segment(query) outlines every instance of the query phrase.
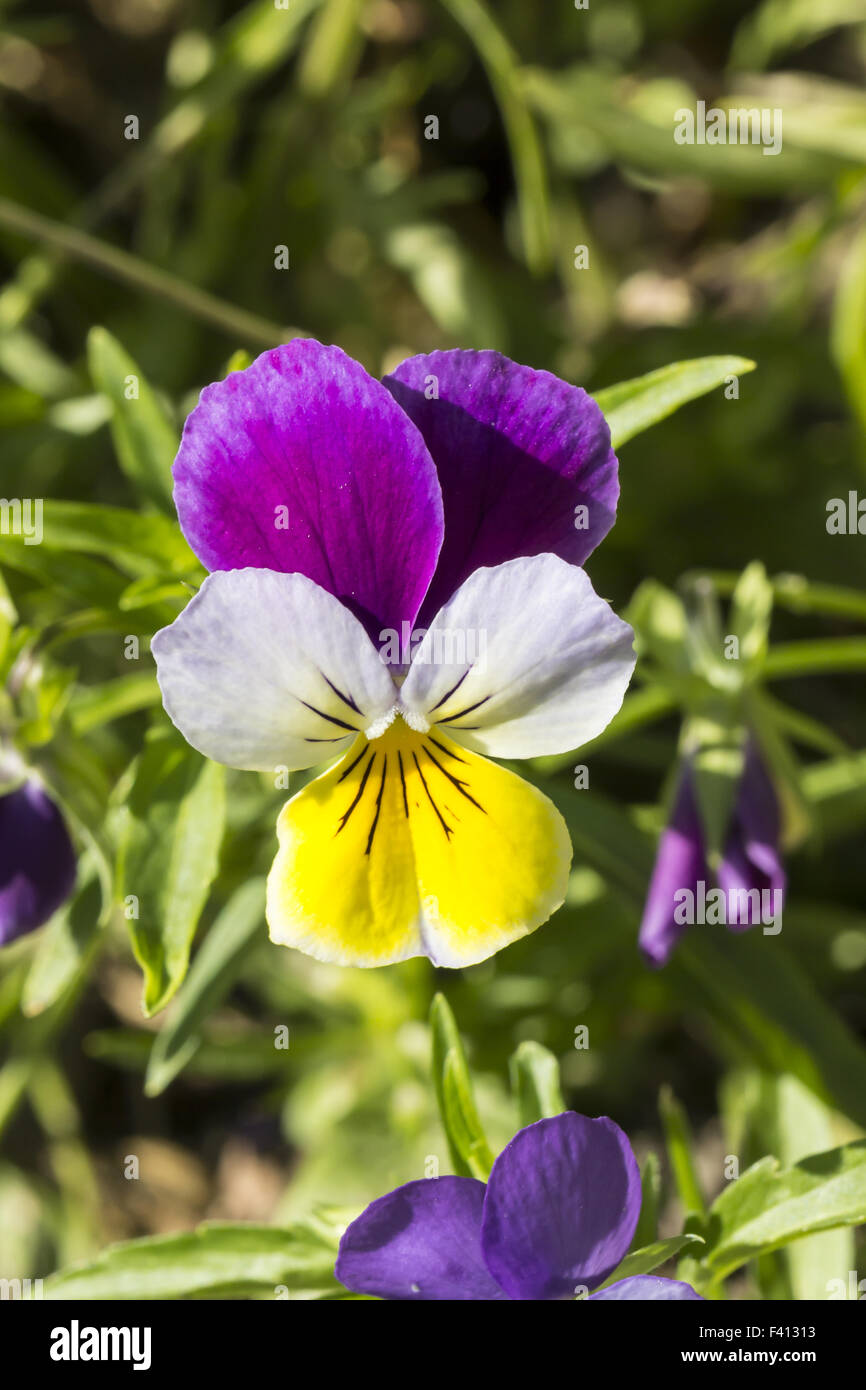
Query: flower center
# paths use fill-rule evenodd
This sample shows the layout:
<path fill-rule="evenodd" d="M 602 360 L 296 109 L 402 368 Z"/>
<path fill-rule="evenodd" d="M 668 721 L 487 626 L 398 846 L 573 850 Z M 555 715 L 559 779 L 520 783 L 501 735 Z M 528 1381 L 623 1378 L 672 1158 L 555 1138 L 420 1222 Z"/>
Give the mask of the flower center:
<path fill-rule="evenodd" d="M 398 701 L 383 715 L 378 718 L 364 731 L 366 738 L 370 741 L 381 739 L 397 720 L 400 726 L 406 726 L 417 734 L 423 734 L 428 732 L 431 726 L 427 719 L 418 712 L 407 709 Z M 404 731 L 401 741 L 406 738 Z"/>

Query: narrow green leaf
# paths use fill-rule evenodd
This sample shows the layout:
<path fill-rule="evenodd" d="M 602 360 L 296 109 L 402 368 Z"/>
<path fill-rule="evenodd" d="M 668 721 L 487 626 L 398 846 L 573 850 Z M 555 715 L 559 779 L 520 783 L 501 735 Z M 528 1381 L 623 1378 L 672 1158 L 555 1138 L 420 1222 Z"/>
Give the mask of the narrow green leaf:
<path fill-rule="evenodd" d="M 605 1288 L 623 1279 L 649 1274 L 688 1247 L 687 1253 L 693 1255 L 704 1243 L 703 1238 L 694 1233 L 685 1233 L 681 1235 L 656 1242 L 629 1252 L 617 1268 L 599 1288 Z"/>
<path fill-rule="evenodd" d="M 512 1087 L 517 1101 L 520 1126 L 524 1127 L 540 1119 L 555 1116 L 564 1112 L 567 1108 L 561 1092 L 559 1063 L 554 1054 L 537 1042 L 526 1040 L 520 1044 L 510 1059 L 510 1068 Z"/>
<path fill-rule="evenodd" d="M 670 1087 L 664 1086 L 659 1094 L 659 1109 L 665 1134 L 666 1144 L 678 1194 L 686 1215 L 696 1213 L 702 1216 L 706 1211 L 706 1202 L 697 1176 L 691 1131 L 685 1110 L 675 1097 Z"/>
<path fill-rule="evenodd" d="M 794 848 L 807 838 L 812 828 L 812 815 L 803 787 L 802 774 L 797 757 L 786 736 L 781 721 L 774 717 L 771 705 L 761 698 L 760 692 L 750 692 L 746 705 L 747 717 L 760 748 L 762 756 L 770 773 L 779 803 L 781 820 L 780 840 L 785 849 Z"/>
<path fill-rule="evenodd" d="M 151 672 L 142 672 L 120 677 L 94 686 L 80 687 L 74 694 L 69 706 L 68 713 L 74 731 L 78 734 L 85 734 L 94 728 L 128 714 L 159 705 L 161 698 L 155 675 Z"/>
<path fill-rule="evenodd" d="M 859 672 L 866 670 L 866 637 L 819 638 L 774 645 L 768 654 L 764 666 L 764 673 L 767 679 L 791 678 L 828 673 Z"/>
<path fill-rule="evenodd" d="M 731 602 L 730 624 L 731 632 L 739 638 L 739 659 L 751 666 L 759 665 L 766 655 L 770 622 L 773 608 L 773 589 L 763 565 L 757 561 L 747 566 L 743 571 L 734 589 Z"/>
<path fill-rule="evenodd" d="M 119 463 L 125 474 L 147 499 L 167 512 L 172 512 L 172 465 L 178 446 L 178 432 L 134 360 L 105 328 L 93 327 L 88 337 L 88 362 L 94 386 L 108 399 L 112 406 L 111 430 Z"/>
<path fill-rule="evenodd" d="M 188 975 L 177 997 L 171 1017 L 159 1033 L 150 1054 L 144 1089 L 149 1096 L 160 1095 L 200 1047 L 200 1026 L 227 994 L 249 954 L 250 947 L 263 928 L 265 895 L 264 879 L 255 878 L 246 882 L 230 899 L 212 925 L 194 959 Z"/>
<path fill-rule="evenodd" d="M 322 100 L 341 84 L 352 71 L 363 48 L 364 34 L 359 22 L 364 5 L 364 0 L 327 0 L 311 26 L 311 31 L 298 66 L 298 86 L 304 96 Z"/>
<path fill-rule="evenodd" d="M 493 1162 L 493 1154 L 488 1144 L 475 1106 L 469 1069 L 453 1013 L 444 996 L 438 993 L 432 1002 L 430 1018 L 432 1035 L 432 1071 L 437 1100 L 453 1166 L 457 1174 L 486 1180 Z"/>
<path fill-rule="evenodd" d="M 148 1300 L 153 1299 L 283 1297 L 282 1289 L 295 1296 L 323 1296 L 340 1291 L 333 1273 L 337 1247 L 317 1230 L 301 1224 L 286 1229 L 252 1224 L 214 1223 L 180 1235 L 150 1237 L 110 1246 L 92 1261 L 74 1265 L 51 1276 L 45 1283 L 44 1297 L 55 1300 Z"/>
<path fill-rule="evenodd" d="M 687 646 L 689 625 L 685 605 L 679 595 L 652 579 L 644 581 L 638 586 L 628 606 L 627 617 L 635 628 L 637 649 L 640 656 L 651 658 L 667 670 L 683 673 L 688 669 Z"/>
<path fill-rule="evenodd" d="M 865 15 L 862 0 L 823 0 L 819 6 L 812 0 L 764 0 L 752 8 L 739 23 L 732 43 L 729 64 L 731 68 L 753 73 L 767 66 L 777 57 L 788 50 L 800 48 L 816 40 L 837 26 L 862 23 Z"/>
<path fill-rule="evenodd" d="M 725 1277 L 740 1265 L 811 1233 L 866 1223 L 866 1139 L 826 1152 L 813 1155 L 785 1170 L 776 1158 L 765 1157 L 728 1186 L 711 1206 L 709 1228 L 710 1245 L 703 1261 L 716 1281 Z"/>
<path fill-rule="evenodd" d="M 831 350 L 846 389 L 851 411 L 862 433 L 866 437 L 866 226 L 855 235 L 839 275 L 834 302 L 831 329 Z"/>
<path fill-rule="evenodd" d="M 524 253 L 529 267 L 538 274 L 548 269 L 552 258 L 552 237 L 550 195 L 544 152 L 534 116 L 527 104 L 516 54 L 483 0 L 443 0 L 444 4 L 471 39 L 484 66 L 499 105 L 509 144 L 516 182 Z"/>
<path fill-rule="evenodd" d="M 669 968 L 686 976 L 682 986 L 694 1003 L 716 1021 L 730 1055 L 775 1073 L 795 1075 L 818 1096 L 833 1103 L 859 1125 L 866 1125 L 866 1049 L 819 993 L 815 985 L 778 938 L 767 938 L 757 930 L 736 934 L 709 927 L 697 927 L 685 935 Z"/>
<path fill-rule="evenodd" d="M 33 1017 L 42 1013 L 59 999 L 75 981 L 95 951 L 102 929 L 99 879 L 94 873 L 91 877 L 84 865 L 81 870 L 83 885 L 72 901 L 49 923 L 42 934 L 24 984 L 20 1010 L 27 1016 Z"/>
<path fill-rule="evenodd" d="M 682 406 L 724 384 L 728 377 L 742 375 L 754 370 L 756 365 L 753 361 L 739 357 L 718 356 L 695 359 L 674 363 L 643 376 L 623 382 L 594 393 L 594 398 L 608 421 L 614 448 L 619 447 L 639 433 L 672 414 Z"/>
<path fill-rule="evenodd" d="M 178 576 L 202 573 L 201 568 L 174 522 L 157 514 L 143 515 L 132 510 L 95 504 L 46 499 L 44 505 L 42 546 L 48 550 L 80 552 L 100 556 L 131 577 L 156 573 Z M 2 549 L 24 548 L 24 537 L 3 535 Z"/>
<path fill-rule="evenodd" d="M 830 759 L 804 769 L 802 781 L 804 791 L 821 833 L 830 836 L 848 833 L 852 828 L 860 829 L 866 816 L 866 753 L 853 753 L 843 757 Z"/>
<path fill-rule="evenodd" d="M 167 740 L 151 746 L 145 751 L 128 804 L 120 869 L 123 900 L 133 899 L 129 925 L 133 949 L 145 976 L 143 1008 L 149 1016 L 163 1008 L 183 981 L 188 966 L 191 943 L 216 872 L 225 822 L 225 770 L 220 765 L 203 760 Z"/>
<path fill-rule="evenodd" d="M 832 1112 L 793 1076 L 770 1078 L 775 1133 L 764 1150 L 777 1155 L 785 1167 L 816 1153 L 827 1151 L 837 1138 Z M 849 1228 L 843 1227 L 797 1239 L 784 1253 L 788 1267 L 794 1299 L 825 1299 L 832 1280 L 839 1278 L 846 1279 L 849 1270 L 856 1267 L 855 1237 Z"/>
<path fill-rule="evenodd" d="M 656 1152 L 649 1152 L 642 1168 L 641 1177 L 642 1197 L 640 1213 L 632 1244 L 637 1249 L 656 1244 L 658 1231 L 658 1218 L 661 1196 L 661 1165 Z"/>

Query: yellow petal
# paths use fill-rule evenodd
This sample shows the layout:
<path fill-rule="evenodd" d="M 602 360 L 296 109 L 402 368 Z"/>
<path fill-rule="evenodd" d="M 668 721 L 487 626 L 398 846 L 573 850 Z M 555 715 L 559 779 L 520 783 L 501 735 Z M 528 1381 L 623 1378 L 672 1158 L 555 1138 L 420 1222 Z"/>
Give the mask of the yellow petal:
<path fill-rule="evenodd" d="M 452 742 L 438 730 L 420 735 L 398 718 L 382 736 L 369 742 L 362 735 L 339 763 L 306 787 L 284 807 L 278 822 L 279 850 L 268 881 L 268 920 L 272 939 L 328 961 L 365 966 L 382 965 L 424 953 L 438 965 L 463 966 L 479 962 L 542 924 L 564 899 L 572 851 L 565 823 L 551 802 L 525 780 Z"/>

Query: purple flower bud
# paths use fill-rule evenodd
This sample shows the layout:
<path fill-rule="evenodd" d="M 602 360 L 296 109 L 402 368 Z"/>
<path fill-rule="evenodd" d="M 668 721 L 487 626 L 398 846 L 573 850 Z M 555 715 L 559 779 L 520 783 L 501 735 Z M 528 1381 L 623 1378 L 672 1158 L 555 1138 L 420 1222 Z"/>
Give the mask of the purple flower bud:
<path fill-rule="evenodd" d="M 76 873 L 75 853 L 67 827 L 59 809 L 33 776 L 22 784 L 0 796 L 0 947 L 43 924 L 69 896 L 73 889 Z"/>

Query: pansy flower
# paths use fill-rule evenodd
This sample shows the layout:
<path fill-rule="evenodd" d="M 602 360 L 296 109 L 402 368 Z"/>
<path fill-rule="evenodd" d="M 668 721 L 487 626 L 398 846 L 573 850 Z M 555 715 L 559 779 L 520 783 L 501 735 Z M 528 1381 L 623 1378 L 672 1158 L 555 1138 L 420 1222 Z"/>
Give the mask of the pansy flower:
<path fill-rule="evenodd" d="M 725 925 L 734 930 L 743 930 L 759 921 L 779 921 L 786 880 L 780 849 L 781 818 L 776 792 L 754 740 L 748 740 L 742 772 L 722 854 L 715 873 L 709 865 L 693 773 L 687 760 L 681 771 L 670 822 L 661 835 L 639 935 L 639 944 L 647 961 L 654 966 L 664 966 L 687 926 L 684 889 L 697 900 L 703 883 L 703 893 L 717 888 L 725 896 Z"/>
<path fill-rule="evenodd" d="M 179 519 L 193 550 L 212 572 L 179 618 L 152 642 L 166 711 L 190 744 L 210 758 L 241 769 L 305 769 L 336 755 L 339 761 L 290 800 L 278 820 L 279 851 L 268 881 L 267 914 L 271 938 L 325 960 L 373 967 L 421 954 L 446 967 L 473 964 L 540 925 L 563 901 L 572 851 L 564 822 L 547 797 L 487 756 L 518 759 L 573 749 L 597 735 L 618 710 L 633 669 L 632 630 L 597 596 L 579 565 L 613 522 L 617 491 L 616 464 L 604 418 L 585 392 L 489 352 L 447 352 L 411 359 L 382 385 L 338 349 L 299 339 L 206 389 L 186 425 L 174 472 Z"/>
<path fill-rule="evenodd" d="M 76 878 L 76 859 L 71 839 L 62 814 L 35 774 L 27 770 L 16 754 L 0 750 L 0 947 L 44 924 L 71 894 Z"/>
<path fill-rule="evenodd" d="M 627 1277 L 600 1289 L 629 1250 L 641 1209 L 640 1173 L 627 1137 L 613 1121 L 567 1112 L 521 1129 L 495 1160 L 487 1184 L 471 1178 L 446 1176 L 410 1182 L 373 1202 L 343 1234 L 335 1270 L 337 1278 L 351 1291 L 390 1300 L 569 1300 L 587 1296 L 592 1300 L 693 1300 L 701 1298 L 687 1283 L 649 1275 Z"/>

